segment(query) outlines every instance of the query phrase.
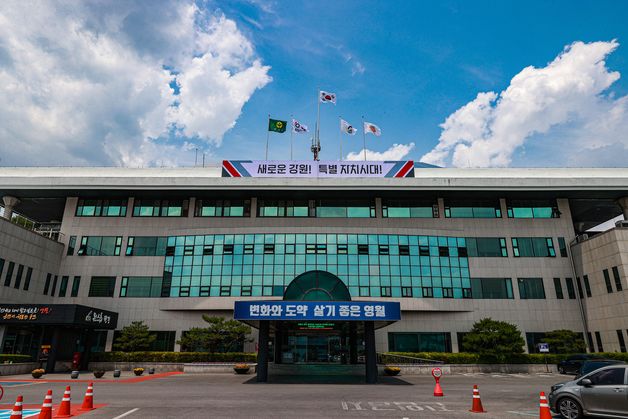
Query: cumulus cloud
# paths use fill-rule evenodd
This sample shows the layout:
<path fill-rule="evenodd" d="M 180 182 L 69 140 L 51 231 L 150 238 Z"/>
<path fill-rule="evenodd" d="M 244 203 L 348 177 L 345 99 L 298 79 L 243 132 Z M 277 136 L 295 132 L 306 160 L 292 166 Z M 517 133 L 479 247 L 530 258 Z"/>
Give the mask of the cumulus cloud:
<path fill-rule="evenodd" d="M 239 30 L 235 23 L 221 14 L 212 14 L 198 8 L 192 1 L 162 2 L 153 1 L 117 2 L 114 6 L 97 2 L 62 2 L 5 1 L 0 6 L 0 164 L 93 164 L 134 166 L 156 164 L 174 165 L 189 158 L 192 143 L 219 146 L 225 133 L 234 126 L 244 105 L 255 91 L 270 82 L 269 69 L 256 57 L 253 45 Z"/>
<path fill-rule="evenodd" d="M 368 149 L 366 150 L 367 160 L 372 161 L 397 160 L 401 160 L 409 154 L 411 150 L 416 146 L 413 142 L 408 144 L 394 144 L 388 149 L 382 152 L 373 151 Z M 364 160 L 364 149 L 357 152 L 351 152 L 346 156 L 346 160 L 355 161 Z"/>
<path fill-rule="evenodd" d="M 514 158 L 529 165 L 581 166 L 612 165 L 624 166 L 628 153 L 628 98 L 606 94 L 607 89 L 620 77 L 620 73 L 607 69 L 605 59 L 620 45 L 614 40 L 609 42 L 573 43 L 544 68 L 526 67 L 512 79 L 509 86 L 502 92 L 482 92 L 473 100 L 450 115 L 441 126 L 442 130 L 437 146 L 422 157 L 422 161 L 438 165 L 482 167 L 511 165 Z M 526 147 L 535 152 L 526 157 Z"/>

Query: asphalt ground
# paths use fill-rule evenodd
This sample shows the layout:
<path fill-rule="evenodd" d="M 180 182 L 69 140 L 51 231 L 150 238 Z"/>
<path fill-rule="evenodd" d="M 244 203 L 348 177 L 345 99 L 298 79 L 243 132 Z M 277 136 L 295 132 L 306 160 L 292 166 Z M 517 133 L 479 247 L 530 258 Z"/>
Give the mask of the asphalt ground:
<path fill-rule="evenodd" d="M 308 377 L 271 377 L 270 383 L 256 383 L 254 375 L 216 374 L 180 374 L 139 382 L 107 382 L 94 380 L 94 403 L 107 405 L 93 411 L 82 414 L 81 418 L 239 418 L 390 418 L 516 418 L 539 417 L 539 391 L 549 392 L 551 384 L 569 380 L 570 376 L 554 374 L 469 374 L 444 376 L 440 381 L 445 397 L 433 397 L 434 379 L 430 376 L 414 376 L 380 377 L 380 383 L 372 385 L 361 384 L 362 378 Z M 24 405 L 41 404 L 48 388 L 53 389 L 54 405 L 58 404 L 66 385 L 72 385 L 72 404 L 81 404 L 87 384 L 83 382 L 35 382 L 14 386 L 4 386 L 3 404 L 12 403 L 19 394 L 24 395 Z M 474 383 L 479 386 L 482 404 L 487 413 L 479 414 L 468 412 L 472 404 L 472 390 Z M 86 373 L 80 378 L 88 378 Z"/>

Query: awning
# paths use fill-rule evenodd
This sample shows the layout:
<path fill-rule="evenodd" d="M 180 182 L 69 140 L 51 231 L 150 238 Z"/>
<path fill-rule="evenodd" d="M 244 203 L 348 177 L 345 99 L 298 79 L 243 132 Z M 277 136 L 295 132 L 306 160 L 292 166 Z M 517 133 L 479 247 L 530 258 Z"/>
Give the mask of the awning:
<path fill-rule="evenodd" d="M 0 304 L 0 324 L 43 325 L 52 325 L 75 326 L 97 329 L 115 329 L 117 325 L 118 313 L 86 306 L 73 304 Z"/>
<path fill-rule="evenodd" d="M 259 329 L 259 321 L 301 321 L 305 320 L 312 321 L 374 321 L 376 328 L 384 327 L 401 319 L 399 302 L 368 301 L 279 301 L 236 301 L 234 307 L 234 318 Z"/>

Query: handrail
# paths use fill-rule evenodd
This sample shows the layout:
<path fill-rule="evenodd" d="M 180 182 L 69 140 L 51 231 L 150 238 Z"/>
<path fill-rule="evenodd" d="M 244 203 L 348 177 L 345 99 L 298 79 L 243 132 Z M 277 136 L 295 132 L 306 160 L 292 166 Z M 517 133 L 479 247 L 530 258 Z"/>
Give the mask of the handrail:
<path fill-rule="evenodd" d="M 382 353 L 377 352 L 377 360 L 378 364 L 444 364 L 444 362 L 442 361 L 401 355 Z"/>

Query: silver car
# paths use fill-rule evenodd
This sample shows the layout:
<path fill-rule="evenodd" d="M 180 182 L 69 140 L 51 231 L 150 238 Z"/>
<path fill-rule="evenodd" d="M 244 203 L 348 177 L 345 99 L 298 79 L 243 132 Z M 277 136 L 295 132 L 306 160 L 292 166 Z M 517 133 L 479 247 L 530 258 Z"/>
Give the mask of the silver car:
<path fill-rule="evenodd" d="M 628 418 L 628 365 L 619 364 L 603 367 L 571 381 L 552 386 L 551 392 L 548 399 L 551 410 L 559 414 L 566 419 L 578 419 L 584 416 L 611 418 Z"/>

